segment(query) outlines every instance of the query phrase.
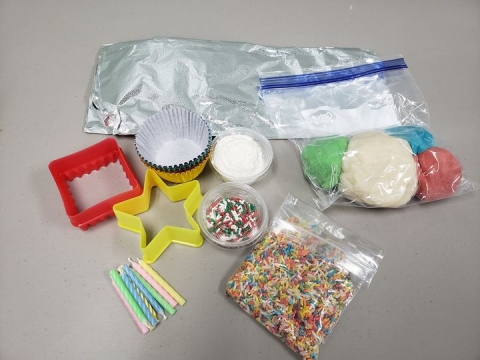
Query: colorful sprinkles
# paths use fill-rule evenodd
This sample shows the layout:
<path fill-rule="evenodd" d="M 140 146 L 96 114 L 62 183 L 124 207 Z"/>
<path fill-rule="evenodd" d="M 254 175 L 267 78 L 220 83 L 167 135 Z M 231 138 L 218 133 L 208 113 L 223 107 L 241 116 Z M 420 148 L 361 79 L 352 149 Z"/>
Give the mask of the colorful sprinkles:
<path fill-rule="evenodd" d="M 206 211 L 207 230 L 214 235 L 218 240 L 226 242 L 240 242 L 248 239 L 253 229 L 257 227 L 258 213 L 255 205 L 238 197 L 228 197 L 214 201 Z"/>
<path fill-rule="evenodd" d="M 320 239 L 311 232 L 297 228 L 298 231 L 287 230 L 271 231 L 252 251 L 227 283 L 226 293 L 239 304 L 241 308 L 249 314 L 285 343 L 291 349 L 306 359 L 317 359 L 319 349 L 354 295 L 354 285 L 348 273 L 336 265 L 332 258 L 323 252 L 313 251 L 312 244 Z M 301 221 L 297 218 L 292 218 L 287 221 L 298 226 Z"/>

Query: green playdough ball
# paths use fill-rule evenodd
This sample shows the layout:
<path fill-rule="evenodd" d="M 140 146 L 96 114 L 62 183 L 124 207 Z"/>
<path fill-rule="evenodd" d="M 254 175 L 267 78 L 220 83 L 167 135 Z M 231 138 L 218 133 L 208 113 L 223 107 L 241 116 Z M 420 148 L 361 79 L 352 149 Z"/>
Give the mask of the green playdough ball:
<path fill-rule="evenodd" d="M 342 137 L 323 138 L 317 139 L 312 141 L 306 145 L 301 154 L 305 175 L 315 184 L 326 190 L 332 189 L 338 184 L 342 166 L 342 159 L 348 145 L 348 138 L 341 136 Z"/>

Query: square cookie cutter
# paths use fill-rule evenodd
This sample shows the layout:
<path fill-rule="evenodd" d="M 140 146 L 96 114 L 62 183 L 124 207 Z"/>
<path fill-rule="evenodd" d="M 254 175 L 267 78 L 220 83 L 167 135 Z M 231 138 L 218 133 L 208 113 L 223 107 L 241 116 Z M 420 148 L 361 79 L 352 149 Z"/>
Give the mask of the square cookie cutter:
<path fill-rule="evenodd" d="M 138 196 L 114 205 L 113 210 L 118 221 L 120 227 L 140 234 L 140 247 L 143 254 L 143 260 L 150 264 L 156 261 L 161 254 L 166 250 L 169 245 L 173 243 L 193 247 L 200 247 L 203 243 L 203 239 L 198 225 L 193 216 L 199 205 L 203 197 L 201 193 L 200 183 L 196 180 L 172 186 L 167 186 L 159 176 L 152 169 L 147 169 L 144 184 L 143 193 Z M 185 200 L 183 204 L 186 219 L 192 229 L 165 225 L 147 245 L 147 238 L 145 229 L 141 220 L 137 215 L 148 210 L 150 206 L 150 201 L 152 188 L 156 186 L 172 202 L 176 202 L 181 200 Z"/>
<path fill-rule="evenodd" d="M 124 154 L 115 139 L 109 138 L 80 151 L 52 161 L 49 165 L 49 169 L 55 181 L 64 205 L 66 213 L 69 218 L 72 225 L 84 230 L 114 215 L 113 210 L 113 205 L 117 203 L 138 195 L 142 192 L 141 186 L 137 179 Z M 133 189 L 126 191 L 104 200 L 84 210 L 79 211 L 74 198 L 69 188 L 68 182 L 72 182 L 76 178 L 80 178 L 84 175 L 118 161 Z"/>

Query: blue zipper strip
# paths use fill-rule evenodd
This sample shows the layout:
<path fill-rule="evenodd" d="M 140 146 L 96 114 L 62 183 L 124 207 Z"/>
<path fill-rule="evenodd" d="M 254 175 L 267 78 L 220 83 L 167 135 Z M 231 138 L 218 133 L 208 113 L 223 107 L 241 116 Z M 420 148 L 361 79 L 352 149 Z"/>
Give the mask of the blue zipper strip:
<path fill-rule="evenodd" d="M 272 89 L 299 87 L 317 85 L 351 80 L 357 78 L 385 71 L 408 68 L 403 57 L 391 60 L 381 61 L 369 64 L 361 65 L 349 68 L 328 71 L 297 75 L 292 75 L 273 77 L 260 78 L 260 86 L 261 90 Z"/>

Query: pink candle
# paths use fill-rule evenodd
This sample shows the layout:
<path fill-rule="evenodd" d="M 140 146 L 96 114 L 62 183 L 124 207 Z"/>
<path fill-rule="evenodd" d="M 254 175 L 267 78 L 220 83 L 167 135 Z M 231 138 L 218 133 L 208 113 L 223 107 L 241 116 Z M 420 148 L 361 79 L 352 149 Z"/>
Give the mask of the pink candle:
<path fill-rule="evenodd" d="M 149 275 L 139 264 L 134 262 L 129 259 L 130 262 L 132 267 L 151 285 L 172 307 L 174 307 L 178 304 L 177 303 L 168 292 Z"/>
<path fill-rule="evenodd" d="M 121 292 L 118 287 L 112 279 L 112 284 L 123 303 L 139 328 L 142 334 L 145 334 L 149 332 L 149 329 L 145 325 L 141 323 L 129 305 Z"/>

